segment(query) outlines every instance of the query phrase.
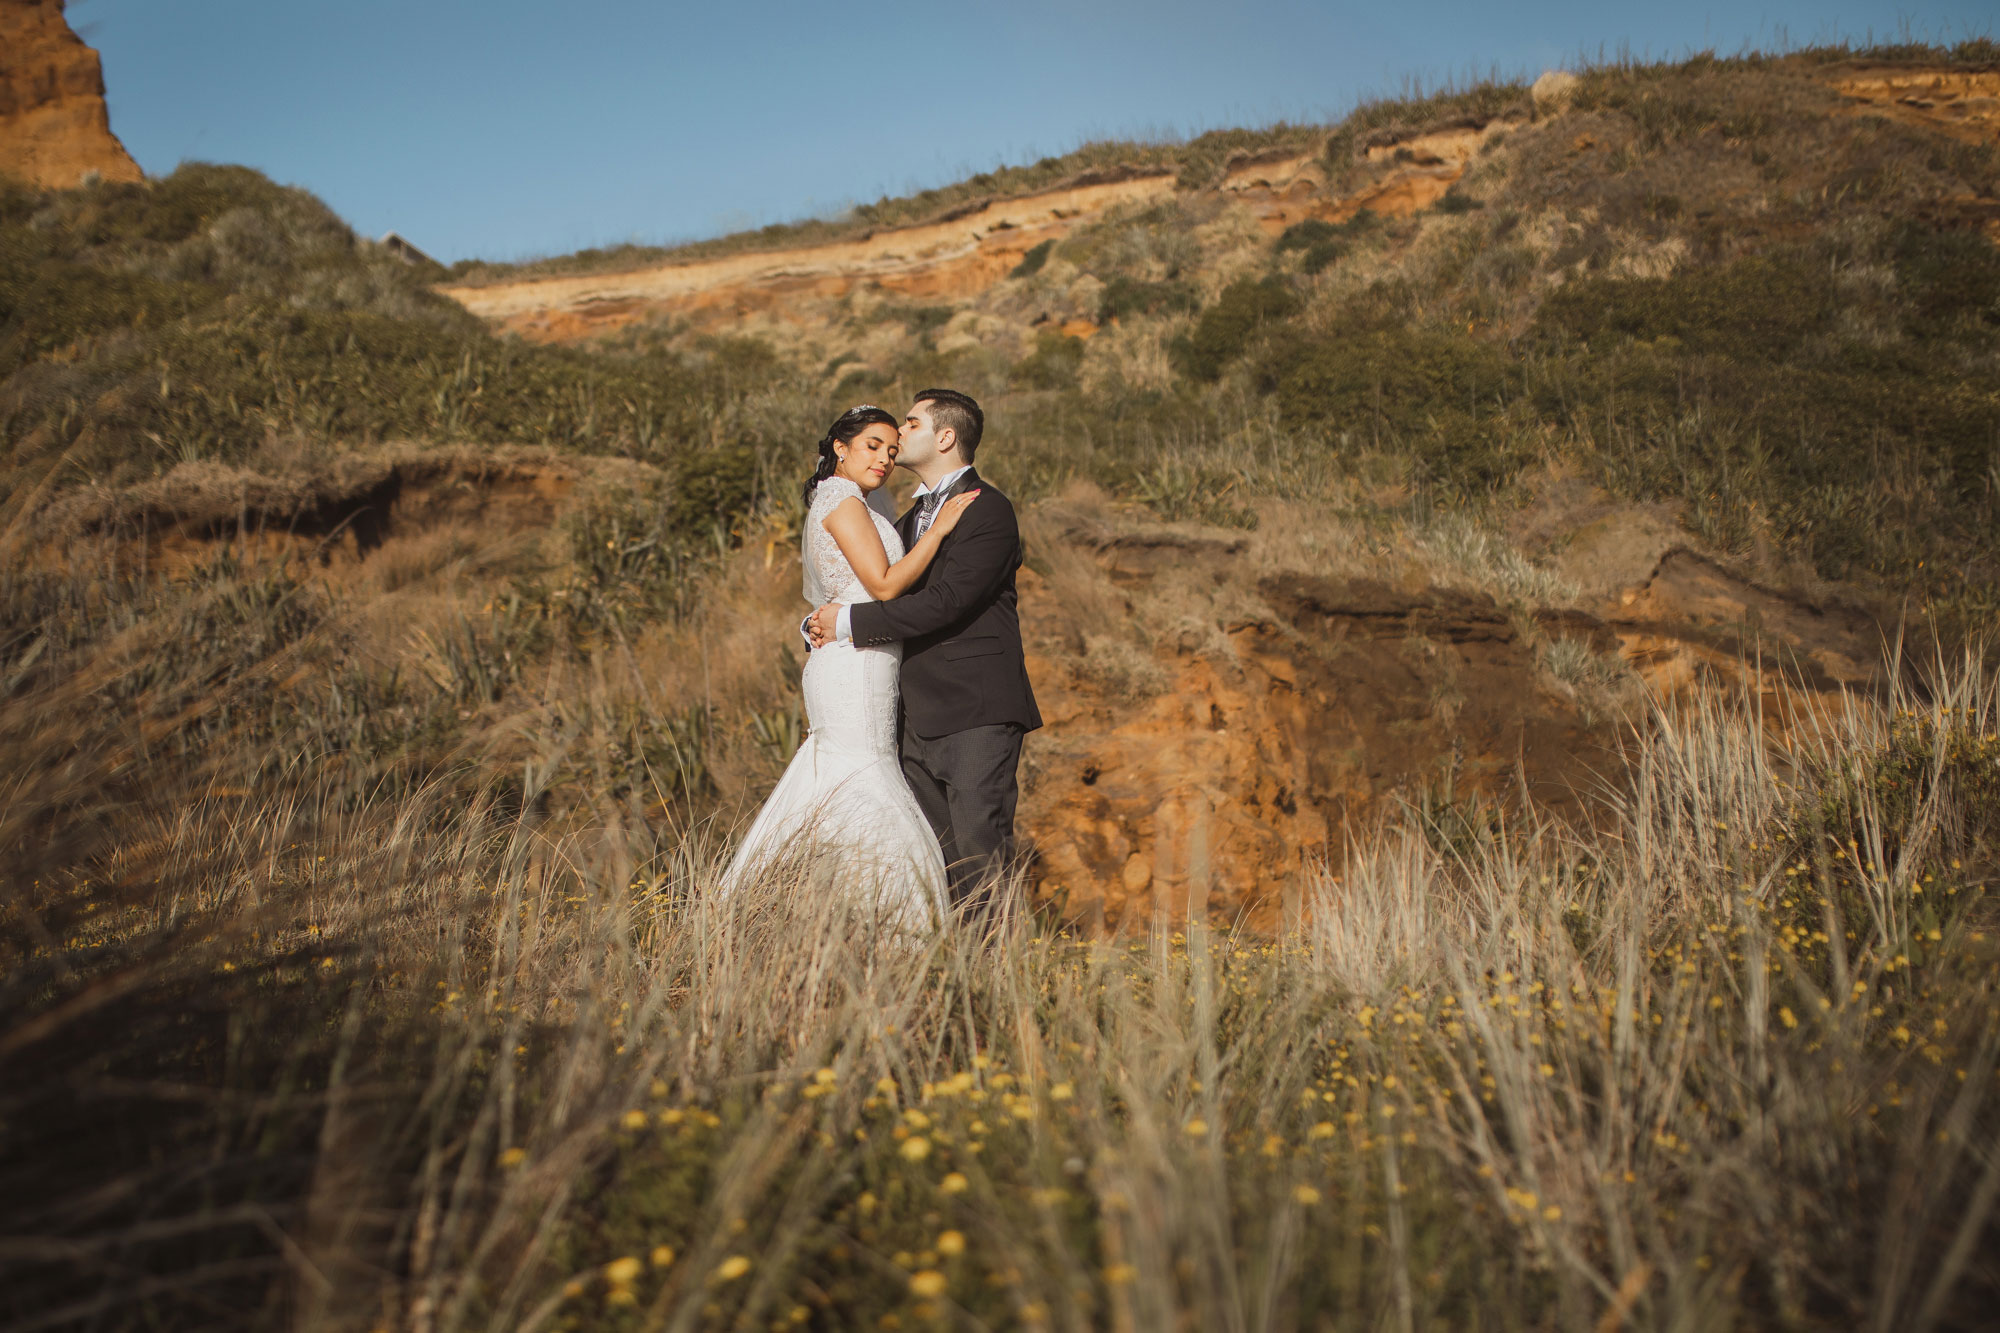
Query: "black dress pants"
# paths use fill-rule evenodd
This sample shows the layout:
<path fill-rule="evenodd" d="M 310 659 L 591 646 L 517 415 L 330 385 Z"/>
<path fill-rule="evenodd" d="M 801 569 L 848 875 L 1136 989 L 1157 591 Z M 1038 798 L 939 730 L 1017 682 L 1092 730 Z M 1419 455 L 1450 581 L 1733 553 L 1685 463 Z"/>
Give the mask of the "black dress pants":
<path fill-rule="evenodd" d="M 1018 795 L 1017 770 L 1025 729 L 1009 723 L 976 727 L 934 738 L 918 737 L 905 728 L 901 748 L 902 769 L 922 811 L 937 836 L 946 862 L 950 895 L 954 908 L 972 902 L 983 908 L 992 883 L 1005 870 L 1014 850 L 1014 821 Z"/>

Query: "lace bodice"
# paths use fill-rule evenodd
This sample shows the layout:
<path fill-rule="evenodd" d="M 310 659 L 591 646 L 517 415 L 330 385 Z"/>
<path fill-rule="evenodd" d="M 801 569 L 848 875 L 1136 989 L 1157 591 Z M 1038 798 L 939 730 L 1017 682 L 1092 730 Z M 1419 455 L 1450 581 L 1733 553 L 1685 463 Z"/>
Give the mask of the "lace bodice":
<path fill-rule="evenodd" d="M 831 602 L 852 603 L 872 600 L 839 547 L 833 535 L 824 528 L 824 521 L 842 501 L 851 498 L 861 499 L 872 520 L 892 565 L 905 554 L 900 537 L 888 519 L 866 504 L 866 496 L 860 486 L 838 475 L 821 481 L 815 489 L 808 511 L 803 540 L 803 592 L 807 601 L 816 606 Z"/>

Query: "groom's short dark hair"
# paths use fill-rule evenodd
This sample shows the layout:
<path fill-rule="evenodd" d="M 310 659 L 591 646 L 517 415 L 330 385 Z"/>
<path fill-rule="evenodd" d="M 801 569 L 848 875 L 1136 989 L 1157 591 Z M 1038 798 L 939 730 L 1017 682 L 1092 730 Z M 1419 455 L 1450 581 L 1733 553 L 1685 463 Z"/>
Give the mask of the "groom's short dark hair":
<path fill-rule="evenodd" d="M 972 462 L 983 432 L 983 412 L 975 400 L 968 395 L 951 389 L 931 388 L 920 391 L 915 397 L 916 404 L 930 403 L 934 429 L 952 429 L 960 452 L 968 464 Z"/>

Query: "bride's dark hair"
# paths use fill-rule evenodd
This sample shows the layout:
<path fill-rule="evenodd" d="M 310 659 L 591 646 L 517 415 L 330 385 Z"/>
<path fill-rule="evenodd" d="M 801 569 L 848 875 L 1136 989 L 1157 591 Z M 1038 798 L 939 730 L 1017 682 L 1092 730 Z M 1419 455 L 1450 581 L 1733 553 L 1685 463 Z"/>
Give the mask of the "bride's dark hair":
<path fill-rule="evenodd" d="M 820 482 L 833 475 L 839 461 L 835 444 L 852 442 L 868 425 L 880 424 L 895 428 L 899 425 L 896 417 L 885 409 L 872 405 L 860 405 L 843 412 L 833 423 L 818 445 L 818 459 L 816 469 L 803 487 L 803 502 L 809 506 L 815 489 Z"/>

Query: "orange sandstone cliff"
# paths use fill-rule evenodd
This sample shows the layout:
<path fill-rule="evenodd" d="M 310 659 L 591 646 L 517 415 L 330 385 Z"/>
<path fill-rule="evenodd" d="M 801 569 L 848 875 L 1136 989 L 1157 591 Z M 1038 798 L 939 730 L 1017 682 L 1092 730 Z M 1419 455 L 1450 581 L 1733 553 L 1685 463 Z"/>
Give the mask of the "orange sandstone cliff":
<path fill-rule="evenodd" d="M 0 172 L 46 188 L 74 188 L 93 172 L 107 180 L 136 181 L 143 177 L 140 169 L 110 129 L 100 57 L 73 32 L 66 21 L 62 0 L 0 0 Z"/>

